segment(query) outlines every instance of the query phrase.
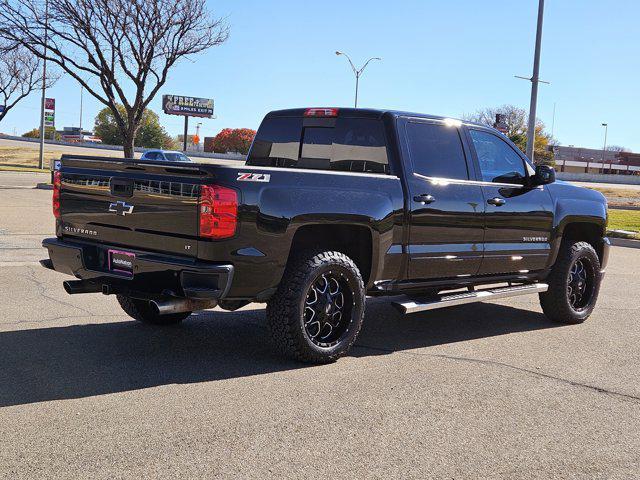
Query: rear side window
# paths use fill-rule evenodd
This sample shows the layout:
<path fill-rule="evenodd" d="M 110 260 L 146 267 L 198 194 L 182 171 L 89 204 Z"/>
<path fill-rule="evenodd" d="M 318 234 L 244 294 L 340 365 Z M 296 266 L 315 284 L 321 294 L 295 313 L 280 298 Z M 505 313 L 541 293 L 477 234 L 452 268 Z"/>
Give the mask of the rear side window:
<path fill-rule="evenodd" d="M 465 180 L 469 179 L 468 170 L 461 139 L 457 128 L 438 124 L 409 122 L 406 129 L 410 156 L 416 173 L 430 177 L 444 178 Z"/>
<path fill-rule="evenodd" d="M 247 165 L 288 167 L 388 174 L 388 161 L 385 136 L 382 122 L 376 119 L 354 118 L 342 118 L 305 121 L 301 118 L 283 118 L 274 117 L 266 119 L 260 127 L 247 161 Z"/>

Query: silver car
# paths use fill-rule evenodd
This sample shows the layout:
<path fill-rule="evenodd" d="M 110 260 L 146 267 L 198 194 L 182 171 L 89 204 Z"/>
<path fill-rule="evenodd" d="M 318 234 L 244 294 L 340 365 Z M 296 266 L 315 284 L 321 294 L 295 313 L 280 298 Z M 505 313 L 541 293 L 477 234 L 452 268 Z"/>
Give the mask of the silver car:
<path fill-rule="evenodd" d="M 141 155 L 141 160 L 164 161 L 175 162 L 191 162 L 191 159 L 181 152 L 176 151 L 154 150 L 148 150 Z"/>

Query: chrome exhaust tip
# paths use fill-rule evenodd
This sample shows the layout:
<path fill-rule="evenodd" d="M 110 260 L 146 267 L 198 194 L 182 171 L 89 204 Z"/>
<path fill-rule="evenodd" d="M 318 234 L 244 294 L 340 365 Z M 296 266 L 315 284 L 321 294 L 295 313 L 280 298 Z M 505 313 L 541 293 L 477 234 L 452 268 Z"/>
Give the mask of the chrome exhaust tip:
<path fill-rule="evenodd" d="M 173 299 L 161 300 L 151 300 L 150 304 L 156 311 L 159 315 L 163 315 L 204 310 L 212 308 L 218 305 L 216 300 L 196 300 L 185 298 L 171 298 Z"/>

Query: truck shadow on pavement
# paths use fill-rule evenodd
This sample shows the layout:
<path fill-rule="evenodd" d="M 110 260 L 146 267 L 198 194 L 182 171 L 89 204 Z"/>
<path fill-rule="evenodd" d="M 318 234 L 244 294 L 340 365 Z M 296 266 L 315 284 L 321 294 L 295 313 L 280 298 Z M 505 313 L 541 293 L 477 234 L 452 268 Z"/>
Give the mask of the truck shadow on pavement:
<path fill-rule="evenodd" d="M 206 312 L 193 315 L 179 327 L 156 328 L 133 322 L 115 322 L 4 332 L 0 332 L 0 407 L 123 392 L 162 385 L 203 382 L 311 367 L 281 358 L 271 348 L 264 320 L 264 309 L 233 312 Z M 351 355 L 359 357 L 465 341 L 473 339 L 555 327 L 543 314 L 496 304 L 477 304 L 406 316 L 399 315 L 386 299 L 369 299 L 364 327 Z"/>

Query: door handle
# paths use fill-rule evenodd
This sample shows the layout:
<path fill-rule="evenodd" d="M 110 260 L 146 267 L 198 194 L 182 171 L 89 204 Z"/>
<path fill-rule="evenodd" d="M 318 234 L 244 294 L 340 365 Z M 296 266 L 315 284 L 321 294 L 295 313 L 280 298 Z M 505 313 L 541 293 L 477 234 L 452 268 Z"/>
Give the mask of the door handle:
<path fill-rule="evenodd" d="M 429 194 L 420 194 L 422 195 L 417 195 L 413 197 L 414 201 L 420 203 L 425 204 L 429 204 L 434 202 L 436 198 Z"/>
<path fill-rule="evenodd" d="M 503 198 L 497 197 L 489 199 L 487 201 L 488 204 L 496 206 L 501 206 L 505 204 L 507 202 Z"/>

